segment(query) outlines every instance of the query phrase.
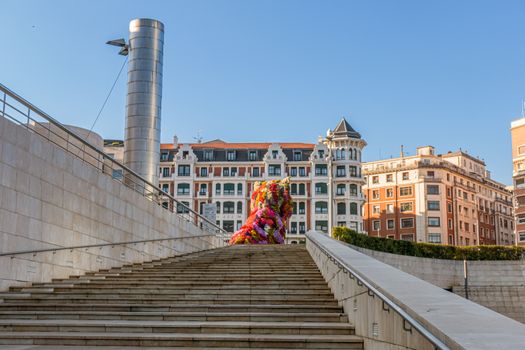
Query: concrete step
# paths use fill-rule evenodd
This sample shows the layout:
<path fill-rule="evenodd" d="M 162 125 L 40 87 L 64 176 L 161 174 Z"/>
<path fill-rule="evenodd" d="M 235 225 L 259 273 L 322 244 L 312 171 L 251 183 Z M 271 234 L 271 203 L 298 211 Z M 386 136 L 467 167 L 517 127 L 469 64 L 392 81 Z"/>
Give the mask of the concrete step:
<path fill-rule="evenodd" d="M 316 322 L 288 322 L 284 323 L 268 322 L 256 322 L 246 321 L 242 322 L 226 321 L 151 321 L 141 320 L 137 321 L 129 320 L 30 320 L 9 319 L 0 321 L 0 339 L 3 332 L 75 332 L 126 333 L 193 333 L 216 334 L 298 334 L 310 335 L 314 334 L 321 335 L 352 335 L 354 328 L 347 323 L 333 322 L 326 323 Z"/>
<path fill-rule="evenodd" d="M 358 337 L 350 335 L 287 335 L 223 334 L 191 334 L 135 333 L 95 333 L 73 332 L 6 332 L 0 334 L 0 344 L 39 345 L 69 345 L 92 346 L 148 346 L 191 347 L 254 348 L 273 349 L 277 348 L 296 349 L 363 349 L 363 340 Z"/>
<path fill-rule="evenodd" d="M 30 310 L 39 311 L 104 311 L 127 312 L 228 312 L 276 312 L 299 313 L 325 313 L 342 312 L 342 308 L 338 305 L 334 305 L 276 304 L 254 304 L 250 305 L 242 304 L 228 304 L 224 305 L 218 304 L 173 303 L 157 304 L 129 303 L 90 303 L 84 304 L 62 303 L 54 303 L 50 302 L 46 304 L 29 302 L 24 304 L 10 303 L 0 303 L 0 311 L 11 311 L 15 310 L 26 311 Z"/>
<path fill-rule="evenodd" d="M 150 320 L 181 321 L 185 320 L 200 321 L 240 321 L 263 322 L 347 322 L 348 318 L 346 314 L 334 312 L 330 313 L 309 312 L 311 313 L 289 312 L 185 312 L 160 312 L 156 311 L 144 312 L 127 312 L 99 311 L 82 311 L 78 310 L 72 311 L 38 311 L 34 310 L 28 311 L 12 310 L 14 311 L 0 311 L 0 320 L 13 319 L 31 319 L 35 320 L 56 319 L 68 319 L 91 320 L 101 319 L 108 320 Z"/>

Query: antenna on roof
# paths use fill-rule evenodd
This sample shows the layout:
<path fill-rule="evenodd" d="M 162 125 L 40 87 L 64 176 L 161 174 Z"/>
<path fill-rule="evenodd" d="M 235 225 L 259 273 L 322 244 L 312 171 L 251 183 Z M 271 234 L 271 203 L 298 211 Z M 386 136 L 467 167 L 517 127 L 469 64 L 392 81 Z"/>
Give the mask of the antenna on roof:
<path fill-rule="evenodd" d="M 192 138 L 199 144 L 202 143 L 203 139 L 202 135 L 201 137 L 201 131 L 203 130 L 198 130 L 197 133 L 197 135 Z"/>

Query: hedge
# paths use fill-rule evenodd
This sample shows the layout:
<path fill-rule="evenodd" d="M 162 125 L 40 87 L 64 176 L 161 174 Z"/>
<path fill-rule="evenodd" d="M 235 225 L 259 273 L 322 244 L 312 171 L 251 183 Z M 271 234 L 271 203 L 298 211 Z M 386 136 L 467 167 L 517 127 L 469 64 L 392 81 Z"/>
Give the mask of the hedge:
<path fill-rule="evenodd" d="M 365 234 L 360 234 L 353 230 L 346 227 L 333 227 L 333 234 L 334 238 L 346 243 L 359 247 L 384 252 L 402 255 L 440 259 L 463 260 L 520 260 L 524 258 L 525 253 L 525 249 L 521 247 L 511 246 L 491 246 L 487 245 L 475 246 L 457 246 L 427 243 L 419 243 L 407 241 L 376 237 L 372 237 Z"/>

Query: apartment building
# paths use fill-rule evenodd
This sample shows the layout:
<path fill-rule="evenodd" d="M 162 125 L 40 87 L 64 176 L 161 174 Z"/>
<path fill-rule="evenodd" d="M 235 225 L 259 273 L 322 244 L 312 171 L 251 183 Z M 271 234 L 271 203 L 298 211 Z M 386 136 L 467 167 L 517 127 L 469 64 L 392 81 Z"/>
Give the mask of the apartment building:
<path fill-rule="evenodd" d="M 363 163 L 363 173 L 365 177 L 364 193 L 367 199 L 364 210 L 364 228 L 368 235 L 422 242 L 458 245 L 470 245 L 491 244 L 512 245 L 516 244 L 513 215 L 512 192 L 503 185 L 491 179 L 484 162 L 462 151 L 435 154 L 435 149 L 431 146 L 417 148 L 416 155 L 395 158 Z"/>
<path fill-rule="evenodd" d="M 173 143 L 161 145 L 161 160 L 159 187 L 192 209 L 201 213 L 205 204 L 215 203 L 217 209 L 216 222 L 227 231 L 234 232 L 243 224 L 250 212 L 250 198 L 256 181 L 279 179 L 289 176 L 291 180 L 290 190 L 294 203 L 293 212 L 288 229 L 287 240 L 292 243 L 304 242 L 304 235 L 308 230 L 313 229 L 329 233 L 334 225 L 348 226 L 358 231 L 363 231 L 362 208 L 365 200 L 362 193 L 363 179 L 361 171 L 361 151 L 367 144 L 343 117 L 333 131 L 329 130 L 325 138 L 319 138 L 317 143 L 292 143 L 288 142 L 266 143 L 233 143 L 217 140 L 201 143 L 179 143 L 175 136 Z M 105 151 L 117 157 L 122 154 L 121 149 L 124 145 L 112 140 L 107 145 Z M 183 215 L 184 207 L 172 208 Z"/>
<path fill-rule="evenodd" d="M 514 191 L 515 219 L 517 242 L 519 246 L 525 246 L 525 118 L 521 118 L 511 123 L 512 152 L 513 170 L 513 187 Z"/>

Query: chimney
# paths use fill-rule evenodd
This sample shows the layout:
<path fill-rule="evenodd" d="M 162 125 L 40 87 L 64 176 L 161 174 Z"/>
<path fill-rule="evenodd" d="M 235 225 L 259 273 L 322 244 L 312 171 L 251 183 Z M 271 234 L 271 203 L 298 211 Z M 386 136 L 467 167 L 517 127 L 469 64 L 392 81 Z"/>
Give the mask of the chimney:
<path fill-rule="evenodd" d="M 164 26 L 161 22 L 153 19 L 134 19 L 130 23 L 128 74 L 126 112 L 125 144 L 124 155 L 124 164 L 157 186 L 159 177 L 160 146 L 161 110 Z"/>

